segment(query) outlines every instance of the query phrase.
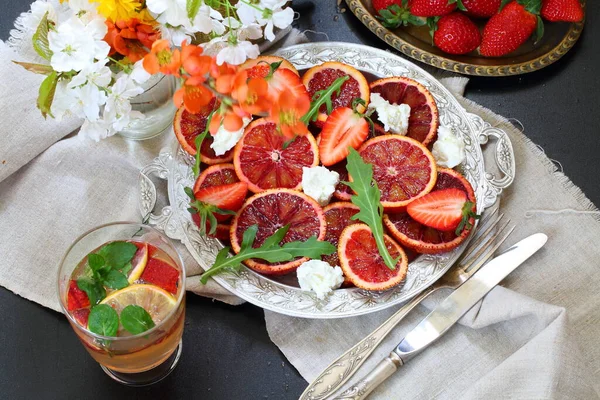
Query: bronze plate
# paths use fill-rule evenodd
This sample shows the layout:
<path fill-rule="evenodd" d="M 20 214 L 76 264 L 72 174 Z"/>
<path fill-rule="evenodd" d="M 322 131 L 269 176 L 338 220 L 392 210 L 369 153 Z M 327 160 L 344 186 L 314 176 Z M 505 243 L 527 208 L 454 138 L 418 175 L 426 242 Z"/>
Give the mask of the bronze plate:
<path fill-rule="evenodd" d="M 454 72 L 470 75 L 495 77 L 522 74 L 538 70 L 558 60 L 572 48 L 580 36 L 586 19 L 579 23 L 557 23 L 545 22 L 545 35 L 540 42 L 534 45 L 533 37 L 516 51 L 507 56 L 494 58 L 483 57 L 475 52 L 460 56 L 445 53 L 433 45 L 427 27 L 411 27 L 388 30 L 376 19 L 370 0 L 346 0 L 350 9 L 366 27 L 391 46 L 412 58 L 438 68 Z M 582 0 L 582 4 L 585 12 L 585 0 Z"/>

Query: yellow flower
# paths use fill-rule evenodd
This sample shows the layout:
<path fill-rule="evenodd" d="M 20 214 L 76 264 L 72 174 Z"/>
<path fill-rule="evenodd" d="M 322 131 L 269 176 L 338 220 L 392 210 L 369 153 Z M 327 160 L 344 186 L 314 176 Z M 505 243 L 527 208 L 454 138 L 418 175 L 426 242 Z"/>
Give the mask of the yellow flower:
<path fill-rule="evenodd" d="M 141 20 L 150 17 L 146 11 L 140 13 L 142 6 L 139 0 L 99 0 L 98 11 L 99 13 L 112 22 L 124 20 L 128 20 L 132 18 L 137 18 Z"/>

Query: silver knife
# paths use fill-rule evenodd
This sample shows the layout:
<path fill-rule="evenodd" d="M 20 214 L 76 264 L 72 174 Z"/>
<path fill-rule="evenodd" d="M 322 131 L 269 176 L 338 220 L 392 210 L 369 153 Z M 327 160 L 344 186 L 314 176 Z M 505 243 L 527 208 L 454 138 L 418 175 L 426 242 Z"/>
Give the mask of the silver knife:
<path fill-rule="evenodd" d="M 401 366 L 414 357 L 449 330 L 454 324 L 509 274 L 547 243 L 547 236 L 542 233 L 537 233 L 522 240 L 491 260 L 468 280 L 445 299 L 427 316 L 414 328 L 409 332 L 390 355 L 382 360 L 372 371 L 356 384 L 351 387 L 333 400 L 359 400 L 364 399 L 380 384 L 395 372 Z"/>

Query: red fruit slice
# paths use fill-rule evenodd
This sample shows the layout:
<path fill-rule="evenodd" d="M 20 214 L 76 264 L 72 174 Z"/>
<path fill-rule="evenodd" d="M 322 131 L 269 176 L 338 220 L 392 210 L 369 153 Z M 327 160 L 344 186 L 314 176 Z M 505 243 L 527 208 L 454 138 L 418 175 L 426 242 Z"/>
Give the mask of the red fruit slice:
<path fill-rule="evenodd" d="M 341 233 L 347 226 L 358 223 L 360 222 L 350 218 L 360 211 L 359 207 L 349 202 L 338 202 L 330 204 L 323 209 L 327 225 L 326 234 L 324 240 L 329 242 L 337 247 Z M 340 264 L 338 253 L 336 252 L 330 255 L 326 255 L 322 256 L 322 260 L 329 263 L 332 266 L 339 266 Z M 349 279 L 345 277 L 343 286 L 347 287 L 353 284 Z"/>
<path fill-rule="evenodd" d="M 195 192 L 206 187 L 216 186 L 235 183 L 240 181 L 239 180 L 235 172 L 234 164 L 230 163 L 221 164 L 211 165 L 200 174 L 195 183 L 193 190 Z"/>
<path fill-rule="evenodd" d="M 403 77 L 391 77 L 377 80 L 370 85 L 371 93 L 378 93 L 386 100 L 392 104 L 405 104 L 409 105 L 411 109 L 407 136 L 412 138 L 422 143 L 426 146 L 433 142 L 436 137 L 439 124 L 439 115 L 435 100 L 431 94 L 423 85 L 412 79 Z"/>
<path fill-rule="evenodd" d="M 177 294 L 180 272 L 175 268 L 169 264 L 159 259 L 151 258 L 148 262 L 140 278 L 142 282 L 155 285 L 175 295 Z"/>
<path fill-rule="evenodd" d="M 212 165 L 231 162 L 233 158 L 233 149 L 229 150 L 222 155 L 218 156 L 216 155 L 214 150 L 210 147 L 214 141 L 213 137 L 209 133 L 203 141 L 201 145 L 201 162 L 208 165 Z"/>
<path fill-rule="evenodd" d="M 258 231 L 253 247 L 260 247 L 266 239 L 282 227 L 289 224 L 290 227 L 281 243 L 285 243 L 293 241 L 304 241 L 313 236 L 320 240 L 325 237 L 326 229 L 326 223 L 323 211 L 316 201 L 304 194 L 290 189 L 272 189 L 255 195 L 249 198 L 232 221 L 230 233 L 230 237 L 232 248 L 235 253 L 239 252 L 244 232 L 252 225 L 258 225 Z M 272 264 L 259 259 L 251 259 L 244 262 L 250 268 L 260 273 L 279 275 L 293 271 L 308 259 L 304 257 L 292 261 Z"/>
<path fill-rule="evenodd" d="M 384 214 L 384 223 L 391 235 L 403 245 L 415 250 L 420 253 L 432 254 L 436 254 L 452 250 L 460 245 L 469 235 L 471 228 L 466 227 L 458 237 L 453 231 L 444 232 L 426 226 L 412 219 L 408 213 L 402 212 L 403 213 Z M 451 169 L 439 168 L 437 181 L 433 190 L 440 190 L 452 188 L 459 189 L 465 192 L 468 200 L 476 204 L 475 194 L 472 187 L 468 181 L 458 172 Z M 474 219 L 470 219 L 470 223 L 474 224 Z"/>
<path fill-rule="evenodd" d="M 135 254 L 131 262 L 132 267 L 130 272 L 128 276 L 128 280 L 129 284 L 133 284 L 141 275 L 147 263 L 149 251 L 148 244 L 140 242 L 132 242 L 138 249 Z"/>
<path fill-rule="evenodd" d="M 76 280 L 70 280 L 69 285 L 67 296 L 67 310 L 71 311 L 82 308 L 89 307 L 90 303 L 89 299 L 86 293 L 78 287 Z"/>
<path fill-rule="evenodd" d="M 182 105 L 177 111 L 174 117 L 173 124 L 173 128 L 178 141 L 185 151 L 192 155 L 196 155 L 196 150 L 195 141 L 196 137 L 204 131 L 206 127 L 206 123 L 209 115 L 216 106 L 216 99 L 212 99 L 199 113 L 193 114 L 188 112 Z"/>
<path fill-rule="evenodd" d="M 324 166 L 330 166 L 345 159 L 349 153 L 348 146 L 357 149 L 362 144 L 369 134 L 369 125 L 365 118 L 362 117 L 349 108 L 344 107 L 340 107 L 335 109 L 327 119 L 320 135 L 319 147 L 319 151 L 321 162 Z"/>
<path fill-rule="evenodd" d="M 289 69 L 297 75 L 299 75 L 297 70 L 290 62 L 285 59 L 281 57 L 269 55 L 262 55 L 256 58 L 248 60 L 241 65 L 240 68 L 248 70 L 248 78 L 258 78 L 256 77 L 264 78 L 269 74 L 270 70 L 270 64 L 281 62 L 279 69 Z"/>
<path fill-rule="evenodd" d="M 435 160 L 427 148 L 415 140 L 404 136 L 396 135 L 384 135 L 369 140 L 360 148 L 359 153 L 364 161 L 373 165 L 373 176 L 381 192 L 381 203 L 386 211 L 395 210 L 401 210 L 410 202 L 430 192 L 435 185 L 437 174 Z"/>
<path fill-rule="evenodd" d="M 353 192 L 350 187 L 341 182 L 348 181 L 349 177 L 348 172 L 346 168 L 346 161 L 343 161 L 330 167 L 331 170 L 337 172 L 339 175 L 340 184 L 336 185 L 336 189 L 333 195 L 336 199 L 346 201 L 350 201 L 353 194 Z"/>
<path fill-rule="evenodd" d="M 455 230 L 459 224 L 463 216 L 463 208 L 467 200 L 467 196 L 465 192 L 459 189 L 451 188 L 431 192 L 424 196 L 411 202 L 407 207 L 407 211 L 410 216 L 418 222 L 438 230 L 445 231 Z"/>
<path fill-rule="evenodd" d="M 326 62 L 322 64 L 311 68 L 304 74 L 302 81 L 306 87 L 311 100 L 317 91 L 328 89 L 336 79 L 343 76 L 349 76 L 350 78 L 342 84 L 340 94 L 332 94 L 332 110 L 341 107 L 346 107 L 351 108 L 354 98 L 362 98 L 367 105 L 369 101 L 369 86 L 367 81 L 363 74 L 352 66 L 338 62 Z M 324 104 L 320 109 L 320 119 L 324 119 L 327 109 Z M 365 110 L 361 105 L 357 110 L 361 112 Z"/>
<path fill-rule="evenodd" d="M 194 193 L 197 200 L 208 205 L 213 205 L 223 210 L 237 211 L 242 205 L 246 196 L 248 187 L 245 182 L 237 182 L 229 184 L 216 186 L 205 187 Z M 225 215 L 217 213 L 213 213 L 218 221 L 224 221 L 230 218 L 232 215 Z"/>
<path fill-rule="evenodd" d="M 211 235 L 207 233 L 207 236 L 213 238 L 221 240 L 229 240 L 230 230 L 230 225 L 226 223 L 219 223 L 216 228 L 215 233 Z M 210 228 L 207 223 L 206 230 L 208 233 L 210 229 Z"/>
<path fill-rule="evenodd" d="M 388 235 L 383 235 L 386 247 L 393 258 L 401 257 L 394 270 L 389 269 L 380 255 L 374 238 L 368 226 L 364 224 L 354 224 L 344 229 L 339 239 L 338 252 L 341 267 L 346 277 L 356 286 L 368 290 L 385 290 L 398 285 L 404 280 L 408 269 L 408 259 L 403 249 Z"/>
<path fill-rule="evenodd" d="M 81 308 L 83 309 L 78 309 L 73 311 L 72 314 L 73 318 L 77 321 L 77 323 L 83 327 L 87 328 L 88 320 L 90 312 L 90 308 Z"/>
<path fill-rule="evenodd" d="M 234 166 L 239 179 L 248 183 L 249 190 L 255 193 L 274 188 L 286 188 L 301 189 L 302 168 L 317 166 L 319 161 L 317 143 L 311 134 L 298 137 L 284 149 L 286 141 L 284 137 L 277 132 L 275 124 L 264 119 L 259 119 L 252 122 L 247 128 L 242 138 L 236 145 L 234 155 Z"/>

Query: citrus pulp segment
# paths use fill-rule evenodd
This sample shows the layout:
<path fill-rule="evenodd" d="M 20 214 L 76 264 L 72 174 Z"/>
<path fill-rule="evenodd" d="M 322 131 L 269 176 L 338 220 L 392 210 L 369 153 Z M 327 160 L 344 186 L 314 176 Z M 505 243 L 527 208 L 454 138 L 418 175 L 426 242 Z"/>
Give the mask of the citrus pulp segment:
<path fill-rule="evenodd" d="M 131 261 L 132 268 L 127 279 L 130 285 L 140 278 L 146 266 L 148 259 L 149 249 L 149 245 L 144 242 L 133 242 L 138 249 L 134 255 L 133 259 Z"/>
<path fill-rule="evenodd" d="M 177 303 L 176 299 L 168 292 L 157 286 L 149 284 L 134 284 L 113 292 L 102 300 L 100 304 L 107 304 L 117 311 L 118 315 L 127 305 L 137 305 L 145 309 L 150 315 L 154 323 L 158 324 L 165 319 L 165 318 Z"/>
<path fill-rule="evenodd" d="M 333 195 L 336 199 L 344 201 L 350 201 L 353 193 L 349 186 L 343 183 L 348 181 L 348 172 L 346 166 L 346 160 L 329 167 L 329 169 L 338 173 L 339 175 L 339 182 L 336 186 L 335 191 Z"/>
<path fill-rule="evenodd" d="M 212 165 L 205 169 L 197 178 L 192 191 L 196 192 L 201 189 L 208 187 L 234 183 L 239 182 L 239 178 L 236 176 L 234 165 L 231 163 L 225 163 L 219 164 Z"/>
<path fill-rule="evenodd" d="M 183 149 L 188 153 L 192 155 L 196 154 L 195 138 L 205 130 L 208 117 L 215 107 L 216 105 L 216 100 L 212 99 L 199 113 L 193 114 L 187 111 L 184 106 L 180 107 L 175 114 L 173 122 L 173 129 L 178 140 Z"/>
<path fill-rule="evenodd" d="M 437 106 L 435 100 L 429 91 L 420 83 L 412 79 L 404 77 L 393 77 L 380 79 L 371 83 L 370 87 L 371 93 L 379 93 L 384 99 L 393 104 L 407 104 L 411 107 L 407 136 L 412 138 L 422 143 L 427 146 L 433 142 L 436 137 L 439 124 L 439 116 Z"/>
<path fill-rule="evenodd" d="M 390 237 L 384 234 L 384 241 L 387 249 L 393 259 L 400 258 L 394 271 L 387 267 L 379 252 L 373 235 L 369 227 L 364 224 L 353 224 L 344 229 L 339 239 L 338 252 L 341 267 L 346 277 L 356 286 L 368 290 L 385 290 L 398 285 L 404 280 L 408 269 L 408 261 L 405 251 Z"/>
<path fill-rule="evenodd" d="M 401 135 L 386 135 L 373 138 L 364 143 L 358 151 L 365 162 L 373 165 L 373 177 L 381 192 L 381 203 L 386 211 L 403 210 L 409 202 L 430 192 L 434 187 L 437 177 L 437 171 L 435 161 L 430 151 L 418 141 Z"/>
<path fill-rule="evenodd" d="M 324 240 L 332 244 L 337 248 L 340 236 L 342 232 L 347 226 L 358 223 L 359 221 L 351 219 L 355 214 L 359 212 L 359 207 L 349 202 L 337 202 L 328 205 L 323 209 L 327 225 L 326 234 Z M 332 266 L 339 266 L 340 264 L 339 258 L 337 251 L 329 255 L 322 256 L 323 261 L 327 262 Z M 344 286 L 349 286 L 353 284 L 349 279 L 345 277 L 344 282 Z"/>
<path fill-rule="evenodd" d="M 236 146 L 234 153 L 234 166 L 239 179 L 244 182 L 248 183 L 249 190 L 256 193 L 273 188 L 287 188 L 300 189 L 302 180 L 302 168 L 317 166 L 319 162 L 318 149 L 316 142 L 312 134 L 297 137 L 292 143 L 286 143 L 286 139 L 278 132 L 275 124 L 264 119 L 259 119 L 252 122 L 247 128 L 243 136 Z"/>
<path fill-rule="evenodd" d="M 314 236 L 319 240 L 324 239 L 326 232 L 326 223 L 323 211 L 317 202 L 303 193 L 289 189 L 273 189 L 256 194 L 248 199 L 232 221 L 230 231 L 230 239 L 233 250 L 236 254 L 240 251 L 243 235 L 248 228 L 254 225 L 258 225 L 258 231 L 253 246 L 255 248 L 260 247 L 268 237 L 284 226 L 289 225 L 289 229 L 283 239 L 282 244 L 294 241 L 305 241 Z M 258 272 L 265 274 L 284 274 L 292 271 L 308 259 L 300 258 L 289 262 L 275 263 L 269 263 L 262 260 L 251 259 L 243 262 L 249 267 Z"/>
<path fill-rule="evenodd" d="M 449 251 L 459 246 L 468 236 L 472 229 L 465 227 L 460 235 L 456 235 L 454 231 L 445 232 L 434 229 L 421 224 L 414 220 L 406 212 L 396 213 L 384 214 L 383 221 L 392 236 L 402 244 L 420 253 L 431 254 L 436 254 Z M 451 169 L 443 168 L 438 168 L 438 180 L 433 190 L 439 190 L 453 188 L 459 189 L 466 192 L 468 200 L 476 204 L 475 195 L 473 189 L 469 182 L 458 172 Z M 472 225 L 475 219 L 469 221 Z"/>

